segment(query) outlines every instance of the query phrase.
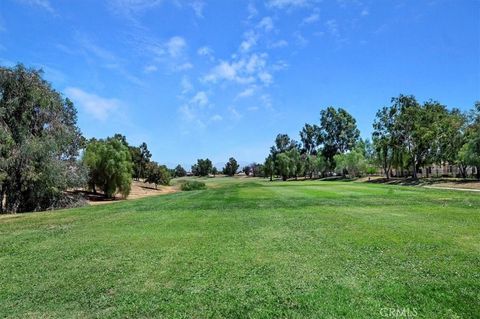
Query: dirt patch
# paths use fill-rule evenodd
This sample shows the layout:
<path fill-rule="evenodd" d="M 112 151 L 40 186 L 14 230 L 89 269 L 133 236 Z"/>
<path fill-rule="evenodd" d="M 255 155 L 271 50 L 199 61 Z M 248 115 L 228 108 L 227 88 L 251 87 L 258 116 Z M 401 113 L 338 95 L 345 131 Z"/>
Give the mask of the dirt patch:
<path fill-rule="evenodd" d="M 153 196 L 168 194 L 174 193 L 179 191 L 179 188 L 175 186 L 159 186 L 155 190 L 155 185 L 146 183 L 139 181 L 133 181 L 131 191 L 129 195 L 126 200 L 136 199 Z M 114 202 L 125 201 L 119 194 L 113 199 L 105 199 L 101 194 L 97 195 L 89 193 L 86 196 L 90 205 L 97 205 L 106 204 Z"/>

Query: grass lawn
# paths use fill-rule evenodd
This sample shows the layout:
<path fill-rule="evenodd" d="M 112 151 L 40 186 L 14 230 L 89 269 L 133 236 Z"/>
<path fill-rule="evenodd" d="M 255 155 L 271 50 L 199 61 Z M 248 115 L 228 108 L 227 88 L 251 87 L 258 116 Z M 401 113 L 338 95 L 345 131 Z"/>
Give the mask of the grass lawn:
<path fill-rule="evenodd" d="M 382 318 L 393 313 L 428 318 L 480 318 L 480 194 L 454 191 L 348 182 L 268 182 L 263 180 L 217 178 L 208 180 L 208 190 L 178 193 L 79 209 L 0 217 L 0 317 L 66 318 L 77 317 L 132 317 L 197 318 L 218 317 L 283 318 Z"/>

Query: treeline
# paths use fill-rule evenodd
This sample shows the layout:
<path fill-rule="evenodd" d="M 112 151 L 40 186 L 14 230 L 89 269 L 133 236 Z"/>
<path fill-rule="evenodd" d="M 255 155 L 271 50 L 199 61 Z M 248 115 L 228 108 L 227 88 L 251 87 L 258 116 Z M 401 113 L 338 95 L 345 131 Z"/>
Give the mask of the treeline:
<path fill-rule="evenodd" d="M 73 103 L 52 88 L 50 84 L 43 79 L 41 72 L 19 65 L 13 68 L 0 68 L 0 213 L 36 211 L 76 206 L 82 203 L 83 196 L 67 190 L 85 188 L 94 192 L 101 190 L 106 197 L 111 197 L 118 193 L 126 197 L 130 191 L 132 179 L 144 179 L 146 183 L 161 184 L 168 184 L 171 178 L 176 172 L 151 160 L 151 154 L 144 142 L 138 147 L 128 145 L 125 136 L 118 134 L 110 138 L 85 140 L 77 125 L 77 114 Z M 83 157 L 78 156 L 83 150 Z"/>
<path fill-rule="evenodd" d="M 474 108 L 467 112 L 462 112 L 458 109 L 449 110 L 445 105 L 431 100 L 421 104 L 412 96 L 401 95 L 392 99 L 390 106 L 381 108 L 377 113 L 374 121 L 372 141 L 362 140 L 354 118 L 345 109 L 329 107 L 321 111 L 319 124 L 305 124 L 300 133 L 300 142 L 295 141 L 285 134 L 278 134 L 263 167 L 263 173 L 272 179 L 274 175 L 281 176 L 283 180 L 300 176 L 310 177 L 317 176 L 323 177 L 335 174 L 348 175 L 352 177 L 376 173 L 380 167 L 387 178 L 390 178 L 394 168 L 397 175 L 404 177 L 409 176 L 417 180 L 419 169 L 435 164 L 440 165 L 454 165 L 458 167 L 463 178 L 467 177 L 468 166 L 476 173 L 476 177 L 480 180 L 480 102 L 476 102 Z M 426 169 L 427 177 L 430 172 Z"/>

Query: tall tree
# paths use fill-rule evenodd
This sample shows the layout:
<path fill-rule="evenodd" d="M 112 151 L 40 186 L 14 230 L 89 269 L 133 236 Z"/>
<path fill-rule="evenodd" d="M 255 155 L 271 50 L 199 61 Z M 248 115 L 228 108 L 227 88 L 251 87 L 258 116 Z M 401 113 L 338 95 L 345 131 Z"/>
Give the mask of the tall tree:
<path fill-rule="evenodd" d="M 192 166 L 192 173 L 196 176 L 207 176 L 212 173 L 213 166 L 211 160 L 207 159 L 198 159 L 196 164 Z"/>
<path fill-rule="evenodd" d="M 65 99 L 42 78 L 42 71 L 27 69 L 21 65 L 11 68 L 0 67 L 0 212 L 22 212 L 47 209 L 59 207 L 65 198 L 65 190 L 78 185 L 82 179 L 80 175 L 81 170 L 76 160 L 78 153 L 84 142 L 76 123 L 77 119 L 75 107 L 70 100 Z"/>
<path fill-rule="evenodd" d="M 302 151 L 303 151 L 307 154 L 311 155 L 316 154 L 317 150 L 318 143 L 320 142 L 320 128 L 316 125 L 305 124 L 301 131 L 300 132 L 300 139 L 302 143 Z"/>
<path fill-rule="evenodd" d="M 234 176 L 236 173 L 239 167 L 239 165 L 235 159 L 236 158 L 231 157 L 227 163 L 226 163 L 224 168 L 223 171 L 224 174 L 230 176 Z"/>
<path fill-rule="evenodd" d="M 264 166 L 265 176 L 268 176 L 270 179 L 271 182 L 273 180 L 273 176 L 275 172 L 275 163 L 273 157 L 274 156 L 270 154 L 265 160 Z"/>
<path fill-rule="evenodd" d="M 322 152 L 332 169 L 334 166 L 334 155 L 344 153 L 354 148 L 359 137 L 360 133 L 356 125 L 356 120 L 347 111 L 342 108 L 336 109 L 332 107 L 328 107 L 328 108 L 320 112 L 320 140 L 322 144 Z"/>
<path fill-rule="evenodd" d="M 277 172 L 282 176 L 282 181 L 286 181 L 290 175 L 291 171 L 290 170 L 292 166 L 290 157 L 285 152 L 277 155 L 275 162 Z"/>
<path fill-rule="evenodd" d="M 384 107 L 377 112 L 373 125 L 374 130 L 373 133 L 373 143 L 377 160 L 380 164 L 388 180 L 390 177 L 390 172 L 392 167 L 395 148 L 398 148 L 398 135 L 395 130 L 395 125 L 398 115 L 398 109 L 394 106 L 390 107 Z"/>
<path fill-rule="evenodd" d="M 174 170 L 175 171 L 174 176 L 177 177 L 182 177 L 186 176 L 187 173 L 185 169 L 180 165 L 180 164 L 176 166 Z"/>

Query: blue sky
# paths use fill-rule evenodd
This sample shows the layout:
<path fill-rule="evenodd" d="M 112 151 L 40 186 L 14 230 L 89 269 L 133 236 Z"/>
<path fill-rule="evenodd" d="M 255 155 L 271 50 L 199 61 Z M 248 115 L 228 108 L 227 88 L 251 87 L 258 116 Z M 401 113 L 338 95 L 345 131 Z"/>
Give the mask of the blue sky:
<path fill-rule="evenodd" d="M 148 143 L 155 160 L 172 166 L 179 162 L 189 166 L 198 158 L 209 157 L 215 163 L 223 163 L 232 155 L 242 162 L 263 161 L 277 133 L 287 133 L 296 140 L 303 123 L 319 123 L 319 111 L 327 106 L 344 107 L 356 118 L 363 137 L 370 137 L 374 115 L 379 107 L 389 104 L 390 98 L 401 93 L 414 95 L 421 101 L 432 98 L 449 106 L 467 110 L 480 98 L 480 2 L 472 0 L 376 1 L 358 0 L 318 1 L 314 0 L 216 1 L 150 0 L 71 1 L 41 0 L 0 0 L 0 64 L 8 66 L 21 62 L 30 67 L 43 68 L 46 77 L 56 89 L 72 99 L 79 110 L 79 126 L 86 137 L 106 137 L 118 132 L 126 135 L 131 144 Z"/>

